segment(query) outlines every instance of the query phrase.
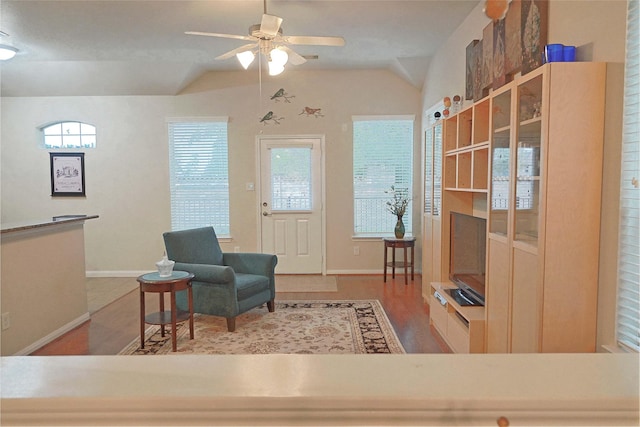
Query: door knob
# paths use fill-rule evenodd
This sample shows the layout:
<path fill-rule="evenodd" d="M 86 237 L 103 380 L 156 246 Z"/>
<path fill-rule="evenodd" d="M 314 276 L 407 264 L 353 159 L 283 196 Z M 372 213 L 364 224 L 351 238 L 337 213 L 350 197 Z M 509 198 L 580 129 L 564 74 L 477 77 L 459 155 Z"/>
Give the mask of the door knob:
<path fill-rule="evenodd" d="M 266 217 L 268 216 L 271 216 L 271 214 L 265 211 L 261 214 Z"/>

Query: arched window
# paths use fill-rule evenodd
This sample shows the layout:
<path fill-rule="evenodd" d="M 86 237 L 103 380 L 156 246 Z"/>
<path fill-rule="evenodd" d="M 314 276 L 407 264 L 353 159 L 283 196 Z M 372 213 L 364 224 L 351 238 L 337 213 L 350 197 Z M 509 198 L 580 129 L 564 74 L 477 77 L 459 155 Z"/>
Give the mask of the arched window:
<path fill-rule="evenodd" d="M 89 124 L 73 121 L 66 121 L 50 124 L 42 127 L 44 147 L 48 149 L 63 149 L 70 148 L 74 149 L 83 148 L 96 148 L 96 127 Z"/>

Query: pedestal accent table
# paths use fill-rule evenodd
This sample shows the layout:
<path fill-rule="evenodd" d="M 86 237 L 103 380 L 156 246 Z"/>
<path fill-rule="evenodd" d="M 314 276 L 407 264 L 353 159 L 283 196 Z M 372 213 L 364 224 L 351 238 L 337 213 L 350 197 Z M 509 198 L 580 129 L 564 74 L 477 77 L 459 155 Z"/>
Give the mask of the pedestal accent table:
<path fill-rule="evenodd" d="M 194 275 L 190 273 L 182 271 L 173 271 L 170 277 L 161 277 L 158 272 L 149 273 L 139 276 L 137 280 L 140 284 L 140 330 L 141 348 L 144 348 L 145 332 L 145 324 L 151 324 L 160 325 L 161 329 L 161 336 L 165 337 L 165 325 L 171 324 L 172 346 L 173 353 L 177 351 L 176 327 L 177 323 L 189 320 L 190 335 L 190 339 L 194 339 L 193 308 L 193 299 L 191 283 Z M 150 292 L 159 293 L 159 311 L 145 316 L 145 292 Z M 176 306 L 175 292 L 183 290 L 187 290 L 188 294 L 188 312 L 178 310 Z M 170 311 L 164 311 L 164 292 L 170 292 L 171 296 L 171 307 Z"/>
<path fill-rule="evenodd" d="M 384 281 L 386 284 L 387 272 L 387 268 L 392 267 L 392 278 L 395 278 L 395 267 L 404 267 L 405 279 L 405 285 L 408 285 L 408 267 L 411 267 L 411 280 L 414 281 L 414 250 L 416 238 L 414 237 L 406 237 L 402 239 L 390 238 L 384 238 Z M 402 262 L 396 262 L 395 248 L 402 248 L 404 251 L 404 257 Z M 392 248 L 392 261 L 388 263 L 388 255 L 387 257 L 388 248 Z M 408 259 L 407 248 L 411 248 L 410 260 Z"/>

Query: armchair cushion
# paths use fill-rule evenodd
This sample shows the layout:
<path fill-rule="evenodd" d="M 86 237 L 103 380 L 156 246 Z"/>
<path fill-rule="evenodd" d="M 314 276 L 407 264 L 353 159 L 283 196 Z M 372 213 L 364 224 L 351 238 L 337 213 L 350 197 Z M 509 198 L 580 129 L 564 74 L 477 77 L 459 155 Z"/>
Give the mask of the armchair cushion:
<path fill-rule="evenodd" d="M 164 233 L 165 246 L 167 250 L 167 256 L 172 260 L 176 262 L 184 262 L 192 264 L 200 264 L 223 265 L 223 255 L 214 230 L 211 226 L 201 228 Z"/>
<path fill-rule="evenodd" d="M 269 279 L 264 276 L 252 274 L 236 273 L 236 277 L 237 297 L 240 302 L 262 291 L 269 291 Z"/>

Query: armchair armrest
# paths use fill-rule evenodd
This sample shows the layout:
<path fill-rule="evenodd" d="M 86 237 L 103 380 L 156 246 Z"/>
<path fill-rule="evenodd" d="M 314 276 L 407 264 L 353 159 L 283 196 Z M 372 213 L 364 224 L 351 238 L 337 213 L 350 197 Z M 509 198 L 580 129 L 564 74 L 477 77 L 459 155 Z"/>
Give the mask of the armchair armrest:
<path fill-rule="evenodd" d="M 272 278 L 277 261 L 277 255 L 257 253 L 223 253 L 223 261 L 225 265 L 232 267 L 235 272 L 240 273 L 244 273 L 262 275 Z"/>
<path fill-rule="evenodd" d="M 195 275 L 194 280 L 204 282 L 220 284 L 227 283 L 233 283 L 235 279 L 234 271 L 231 267 L 225 266 L 205 264 L 196 264 L 176 262 L 174 266 L 174 270 L 180 270 L 189 272 Z"/>

